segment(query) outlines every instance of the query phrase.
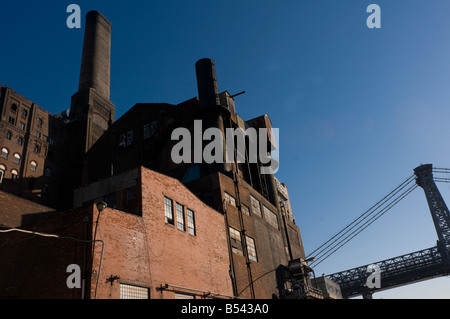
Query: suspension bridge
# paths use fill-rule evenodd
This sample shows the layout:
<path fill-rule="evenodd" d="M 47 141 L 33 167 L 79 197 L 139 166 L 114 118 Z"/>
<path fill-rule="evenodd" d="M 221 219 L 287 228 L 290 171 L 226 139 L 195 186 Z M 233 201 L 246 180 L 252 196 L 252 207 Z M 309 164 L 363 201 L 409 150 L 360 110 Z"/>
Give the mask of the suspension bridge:
<path fill-rule="evenodd" d="M 416 167 L 413 174 L 383 198 L 323 244 L 309 254 L 308 258 L 314 257 L 314 261 L 309 264 L 312 269 L 320 264 L 386 213 L 418 187 L 423 189 L 428 205 L 438 238 L 436 246 L 370 264 L 379 266 L 381 287 L 377 288 L 370 288 L 365 284 L 369 275 L 367 271 L 369 264 L 325 276 L 339 284 L 344 298 L 349 298 L 361 295 L 365 298 L 370 298 L 374 292 L 388 289 L 438 277 L 450 275 L 450 213 L 435 182 L 450 183 L 450 178 L 447 177 L 450 172 L 449 168 L 433 168 L 432 163 Z"/>

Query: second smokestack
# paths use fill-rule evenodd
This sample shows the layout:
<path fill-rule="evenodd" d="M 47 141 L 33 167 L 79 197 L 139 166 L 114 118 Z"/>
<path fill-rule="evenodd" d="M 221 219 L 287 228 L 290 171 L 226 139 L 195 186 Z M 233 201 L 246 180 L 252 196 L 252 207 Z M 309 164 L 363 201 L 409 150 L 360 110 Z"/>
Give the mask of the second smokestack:
<path fill-rule="evenodd" d="M 195 66 L 196 70 L 197 81 L 198 91 L 198 95 L 201 107 L 219 106 L 220 104 L 216 74 L 215 65 L 214 61 L 211 59 L 205 58 L 196 62 Z"/>

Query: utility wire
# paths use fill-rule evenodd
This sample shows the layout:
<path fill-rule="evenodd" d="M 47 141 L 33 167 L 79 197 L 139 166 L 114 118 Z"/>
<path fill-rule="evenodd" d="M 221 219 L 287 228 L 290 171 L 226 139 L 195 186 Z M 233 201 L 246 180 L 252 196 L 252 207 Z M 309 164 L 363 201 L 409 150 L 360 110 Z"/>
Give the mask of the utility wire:
<path fill-rule="evenodd" d="M 94 297 L 95 300 L 96 298 L 98 285 L 100 274 L 101 267 L 103 256 L 104 248 L 104 244 L 103 240 L 83 240 L 72 237 L 60 236 L 61 235 L 42 233 L 43 232 L 38 232 L 15 228 L 10 228 L 8 229 L 0 229 L 0 233 L 16 232 L 20 232 L 30 234 L 38 235 L 38 236 L 54 238 L 61 239 L 67 239 L 77 241 L 77 242 L 88 243 L 100 242 L 102 245 L 101 254 L 99 264 L 97 279 Z"/>
<path fill-rule="evenodd" d="M 308 255 L 308 259 L 313 255 L 317 260 L 317 256 L 319 256 L 329 247 L 333 245 L 340 239 L 366 219 L 370 217 L 372 214 L 376 213 L 377 208 L 378 209 L 393 197 L 414 180 L 414 175 L 406 180 L 396 188 L 370 208 L 348 225 L 323 244 Z"/>

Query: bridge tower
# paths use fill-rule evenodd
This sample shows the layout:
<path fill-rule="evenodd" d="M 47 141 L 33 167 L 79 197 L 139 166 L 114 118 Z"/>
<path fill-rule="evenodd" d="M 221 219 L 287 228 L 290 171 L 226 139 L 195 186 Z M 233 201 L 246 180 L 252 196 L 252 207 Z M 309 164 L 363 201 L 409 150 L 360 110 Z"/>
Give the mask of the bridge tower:
<path fill-rule="evenodd" d="M 422 165 L 413 170 L 417 177 L 416 182 L 424 191 L 429 207 L 434 224 L 438 237 L 438 241 L 437 246 L 440 253 L 444 260 L 449 261 L 450 235 L 450 216 L 448 208 L 441 195 L 437 187 L 433 178 L 433 169 L 432 164 L 425 164 L 427 165 Z"/>

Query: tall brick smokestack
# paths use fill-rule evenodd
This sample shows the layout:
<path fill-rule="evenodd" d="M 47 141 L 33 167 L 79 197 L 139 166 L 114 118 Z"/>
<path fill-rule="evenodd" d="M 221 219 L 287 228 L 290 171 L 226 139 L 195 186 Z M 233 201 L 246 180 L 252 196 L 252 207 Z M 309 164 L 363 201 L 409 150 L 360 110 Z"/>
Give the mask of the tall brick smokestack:
<path fill-rule="evenodd" d="M 216 75 L 215 64 L 213 60 L 205 58 L 197 61 L 195 65 L 196 71 L 198 92 L 200 104 L 201 107 L 216 106 L 220 106 L 220 101 L 218 92 L 218 88 Z"/>
<path fill-rule="evenodd" d="M 73 201 L 72 195 L 74 190 L 84 183 L 85 174 L 81 160 L 88 151 L 112 124 L 115 118 L 115 107 L 110 100 L 110 71 L 111 49 L 111 23 L 100 13 L 96 11 L 89 11 L 86 16 L 85 31 L 78 91 L 72 96 L 68 128 L 68 138 L 71 145 L 68 152 L 67 179 L 65 194 L 69 197 L 62 200 L 69 204 Z"/>
<path fill-rule="evenodd" d="M 111 50 L 111 23 L 100 13 L 96 11 L 90 11 L 86 16 L 86 21 L 82 59 L 79 83 L 79 90 L 86 88 L 91 88 L 95 89 L 97 93 L 106 99 L 110 99 L 110 72 Z"/>

